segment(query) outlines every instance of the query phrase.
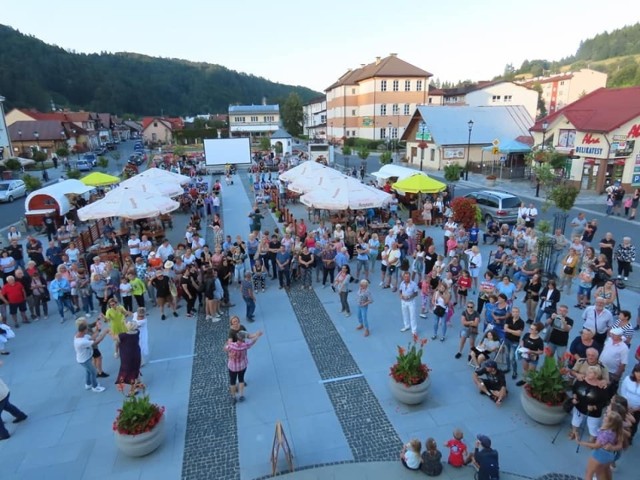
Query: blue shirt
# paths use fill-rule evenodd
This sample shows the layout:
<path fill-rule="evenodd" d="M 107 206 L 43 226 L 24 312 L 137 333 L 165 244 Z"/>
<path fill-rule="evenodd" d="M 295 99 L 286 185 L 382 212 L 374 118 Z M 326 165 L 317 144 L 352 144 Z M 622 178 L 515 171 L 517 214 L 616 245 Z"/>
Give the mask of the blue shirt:
<path fill-rule="evenodd" d="M 504 282 L 499 282 L 496 286 L 496 291 L 497 289 L 498 293 L 504 294 L 507 298 L 507 300 L 511 300 L 515 292 L 516 288 L 515 284 L 511 282 L 507 285 L 504 284 Z"/>
<path fill-rule="evenodd" d="M 283 252 L 279 251 L 276 255 L 276 261 L 283 265 L 283 267 L 278 266 L 278 271 L 282 271 L 286 270 L 290 268 L 291 253 L 288 251 Z"/>
<path fill-rule="evenodd" d="M 479 228 L 477 227 L 472 227 L 469 231 L 469 242 L 474 243 L 478 243 L 479 237 Z"/>

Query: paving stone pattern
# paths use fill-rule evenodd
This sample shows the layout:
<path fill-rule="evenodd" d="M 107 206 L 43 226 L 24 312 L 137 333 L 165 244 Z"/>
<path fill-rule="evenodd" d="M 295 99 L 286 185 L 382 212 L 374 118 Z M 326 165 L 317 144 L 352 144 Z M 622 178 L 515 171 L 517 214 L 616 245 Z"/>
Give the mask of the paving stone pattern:
<path fill-rule="evenodd" d="M 223 316 L 220 322 L 214 323 L 205 320 L 204 308 L 200 310 L 197 323 L 189 402 L 186 434 L 182 472 L 182 480 L 214 479 L 219 480 L 240 480 L 240 474 L 237 426 L 235 406 L 231 405 L 228 387 L 227 357 L 222 348 L 228 337 L 228 310 L 222 310 Z M 206 240 L 212 241 L 208 232 Z"/>
<path fill-rule="evenodd" d="M 536 480 L 583 480 L 579 477 L 565 474 L 549 473 L 537 478 Z"/>
<path fill-rule="evenodd" d="M 325 386 L 352 452 L 355 462 L 396 460 L 402 444 L 401 440 L 385 414 L 376 397 L 364 377 L 359 377 L 326 383 Z M 361 374 L 360 370 L 315 292 L 301 289 L 295 283 L 288 293 L 294 312 L 299 322 L 304 336 L 322 379 L 327 380 Z M 272 216 L 267 214 L 262 227 L 272 232 L 276 225 Z M 250 197 L 249 183 L 247 175 L 241 174 L 242 183 Z"/>

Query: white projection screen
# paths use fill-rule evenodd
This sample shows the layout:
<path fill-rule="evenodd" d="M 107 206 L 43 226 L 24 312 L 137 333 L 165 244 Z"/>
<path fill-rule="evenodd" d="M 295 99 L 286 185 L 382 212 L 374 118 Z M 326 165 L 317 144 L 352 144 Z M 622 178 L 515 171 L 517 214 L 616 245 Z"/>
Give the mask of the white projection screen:
<path fill-rule="evenodd" d="M 231 164 L 251 164 L 251 159 L 250 138 L 230 138 L 228 139 L 204 139 L 204 145 L 205 157 L 207 166 L 223 166 L 228 163 Z"/>

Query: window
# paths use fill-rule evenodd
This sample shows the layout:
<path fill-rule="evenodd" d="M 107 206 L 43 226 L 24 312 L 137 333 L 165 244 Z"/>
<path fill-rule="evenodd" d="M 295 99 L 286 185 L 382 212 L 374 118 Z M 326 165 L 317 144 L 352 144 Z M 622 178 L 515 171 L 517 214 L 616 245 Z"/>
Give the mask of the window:
<path fill-rule="evenodd" d="M 422 80 L 417 80 L 416 83 L 416 91 L 422 91 Z"/>
<path fill-rule="evenodd" d="M 380 138 L 382 139 L 386 138 L 386 128 L 380 128 Z"/>
<path fill-rule="evenodd" d="M 352 130 L 352 136 L 354 136 L 355 138 L 356 134 L 356 130 Z"/>
<path fill-rule="evenodd" d="M 258 117 L 256 116 L 251 116 L 251 117 L 250 121 L 253 122 L 258 122 Z"/>
<path fill-rule="evenodd" d="M 576 131 L 571 129 L 560 129 L 558 137 L 558 147 L 573 148 L 575 145 L 575 141 Z"/>
<path fill-rule="evenodd" d="M 386 114 L 387 108 L 386 104 L 381 104 L 380 107 L 380 115 L 385 116 Z"/>
<path fill-rule="evenodd" d="M 243 117 L 234 117 L 234 121 L 236 122 L 243 123 L 245 122 L 245 118 Z"/>
<path fill-rule="evenodd" d="M 398 138 L 398 128 L 395 127 L 391 129 L 391 138 L 396 139 Z"/>
<path fill-rule="evenodd" d="M 500 101 L 501 97 L 500 95 L 493 95 L 492 97 L 492 101 L 495 102 Z"/>
<path fill-rule="evenodd" d="M 386 80 L 382 80 L 380 86 L 381 91 L 383 92 L 387 91 L 387 82 Z"/>
<path fill-rule="evenodd" d="M 405 80 L 405 91 L 410 91 L 411 85 L 411 81 L 409 80 Z"/>
<path fill-rule="evenodd" d="M 560 85 L 564 85 L 564 83 L 566 82 L 562 81 L 561 80 Z"/>
<path fill-rule="evenodd" d="M 432 99 L 433 101 L 432 97 L 429 97 L 428 102 L 430 104 L 432 104 Z"/>
<path fill-rule="evenodd" d="M 511 102 L 512 100 L 512 95 L 505 95 L 504 98 L 504 102 Z"/>
<path fill-rule="evenodd" d="M 326 115 L 321 115 L 320 120 L 321 123 L 326 123 Z"/>
<path fill-rule="evenodd" d="M 156 122 L 154 122 L 154 127 L 158 127 L 158 123 Z"/>
<path fill-rule="evenodd" d="M 410 104 L 405 104 L 404 106 L 404 110 L 403 114 L 406 115 L 410 115 Z"/>
<path fill-rule="evenodd" d="M 399 91 L 399 81 L 397 80 L 393 80 L 393 91 L 395 92 Z"/>
<path fill-rule="evenodd" d="M 435 149 L 430 149 L 430 161 L 435 161 Z"/>
<path fill-rule="evenodd" d="M 356 109 L 352 109 L 351 114 L 352 116 L 356 116 Z"/>
<path fill-rule="evenodd" d="M 352 87 L 351 92 L 354 96 L 356 94 L 356 90 L 357 89 L 353 88 Z"/>
<path fill-rule="evenodd" d="M 398 104 L 393 104 L 392 107 L 392 114 L 395 115 L 399 115 L 399 108 Z"/>

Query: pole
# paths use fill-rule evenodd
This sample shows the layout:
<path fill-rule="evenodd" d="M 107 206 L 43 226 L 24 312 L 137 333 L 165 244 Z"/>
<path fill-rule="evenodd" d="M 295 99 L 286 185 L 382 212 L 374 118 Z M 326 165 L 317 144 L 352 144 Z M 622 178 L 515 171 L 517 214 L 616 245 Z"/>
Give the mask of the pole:
<path fill-rule="evenodd" d="M 469 171 L 470 151 L 470 146 L 471 134 L 473 126 L 473 121 L 469 119 L 468 126 L 468 137 L 467 150 L 467 154 L 465 172 L 465 180 L 468 180 Z"/>

